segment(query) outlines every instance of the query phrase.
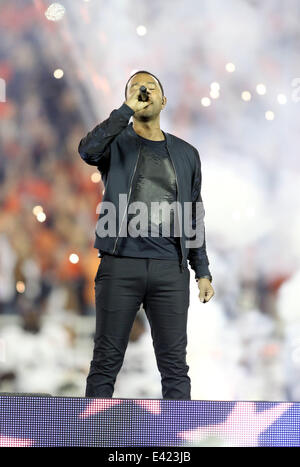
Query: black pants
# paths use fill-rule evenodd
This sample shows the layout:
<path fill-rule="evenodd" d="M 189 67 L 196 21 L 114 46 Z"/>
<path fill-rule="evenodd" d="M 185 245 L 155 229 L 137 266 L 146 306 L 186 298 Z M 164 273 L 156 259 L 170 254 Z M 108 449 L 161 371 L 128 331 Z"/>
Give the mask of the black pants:
<path fill-rule="evenodd" d="M 95 279 L 96 323 L 93 357 L 87 379 L 86 397 L 112 398 L 116 378 L 122 366 L 133 322 L 142 303 L 150 324 L 153 343 L 158 368 L 161 375 L 162 393 L 164 399 L 185 399 L 190 400 L 191 383 L 188 374 L 189 367 L 186 362 L 187 329 L 187 319 L 189 304 L 189 290 L 190 272 L 187 267 L 181 271 L 179 261 L 160 259 L 137 258 L 116 256 L 105 254 L 102 258 Z"/>

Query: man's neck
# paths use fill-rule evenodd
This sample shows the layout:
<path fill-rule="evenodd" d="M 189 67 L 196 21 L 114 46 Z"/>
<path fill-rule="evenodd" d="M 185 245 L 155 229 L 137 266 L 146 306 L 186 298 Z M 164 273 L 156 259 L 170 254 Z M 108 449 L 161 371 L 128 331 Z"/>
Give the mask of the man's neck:
<path fill-rule="evenodd" d="M 159 141 L 164 140 L 164 134 L 160 128 L 159 121 L 154 127 L 152 121 L 151 123 L 145 122 L 135 121 L 134 119 L 133 124 L 133 128 L 136 133 L 140 136 L 150 140 Z"/>

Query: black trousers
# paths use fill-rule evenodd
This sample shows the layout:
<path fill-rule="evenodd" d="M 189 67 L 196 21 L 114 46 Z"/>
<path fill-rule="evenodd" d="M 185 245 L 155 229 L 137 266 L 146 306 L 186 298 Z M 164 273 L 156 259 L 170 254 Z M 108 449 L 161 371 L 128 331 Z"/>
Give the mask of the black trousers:
<path fill-rule="evenodd" d="M 189 304 L 189 290 L 190 272 L 187 267 L 181 271 L 179 261 L 115 256 L 104 253 L 95 278 L 96 328 L 94 343 L 94 349 L 89 374 L 87 378 L 86 397 L 111 398 L 113 394 L 116 378 L 122 366 L 133 322 L 142 303 L 150 325 L 155 355 L 158 368 L 161 375 L 162 395 L 164 399 L 183 399 L 190 400 L 191 385 L 188 373 L 189 367 L 186 362 L 187 330 L 187 320 Z"/>

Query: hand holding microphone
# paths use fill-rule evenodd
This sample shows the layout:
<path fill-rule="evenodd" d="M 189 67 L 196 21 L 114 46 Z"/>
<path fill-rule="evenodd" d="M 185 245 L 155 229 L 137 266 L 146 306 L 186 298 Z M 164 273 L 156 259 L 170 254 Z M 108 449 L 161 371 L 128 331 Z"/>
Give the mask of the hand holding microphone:
<path fill-rule="evenodd" d="M 149 96 L 150 94 L 149 92 L 145 86 L 140 86 L 140 88 L 135 91 L 125 102 L 125 104 L 129 106 L 135 112 L 137 112 L 147 107 L 153 103 L 149 100 Z"/>

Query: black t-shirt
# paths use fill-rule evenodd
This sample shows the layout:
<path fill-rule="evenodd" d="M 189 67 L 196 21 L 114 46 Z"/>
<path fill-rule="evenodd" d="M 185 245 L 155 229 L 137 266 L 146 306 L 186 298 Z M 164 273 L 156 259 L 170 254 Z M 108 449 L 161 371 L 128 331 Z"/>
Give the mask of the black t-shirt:
<path fill-rule="evenodd" d="M 127 237 L 119 237 L 117 246 L 116 255 L 146 258 L 172 259 L 177 260 L 181 258 L 180 249 L 180 237 L 174 237 L 174 222 L 175 220 L 174 209 L 170 210 L 169 215 L 167 209 L 165 215 L 161 209 L 159 212 L 159 217 L 151 216 L 151 202 L 155 201 L 159 202 L 166 201 L 170 204 L 177 201 L 177 194 L 176 179 L 172 162 L 168 153 L 166 143 L 166 139 L 161 141 L 155 141 L 144 138 L 138 135 L 141 142 L 141 151 L 133 181 L 132 182 L 132 190 L 129 203 L 136 201 L 141 201 L 147 205 L 148 211 L 148 228 L 145 233 L 149 236 L 130 237 L 130 220 L 139 215 L 140 211 L 138 210 L 133 214 L 128 214 L 127 232 Z M 170 218 L 170 236 L 162 236 L 163 233 L 162 228 L 163 223 L 169 224 Z M 151 236 L 151 222 L 153 230 L 158 237 Z M 142 226 L 138 225 L 136 229 L 141 229 Z"/>

